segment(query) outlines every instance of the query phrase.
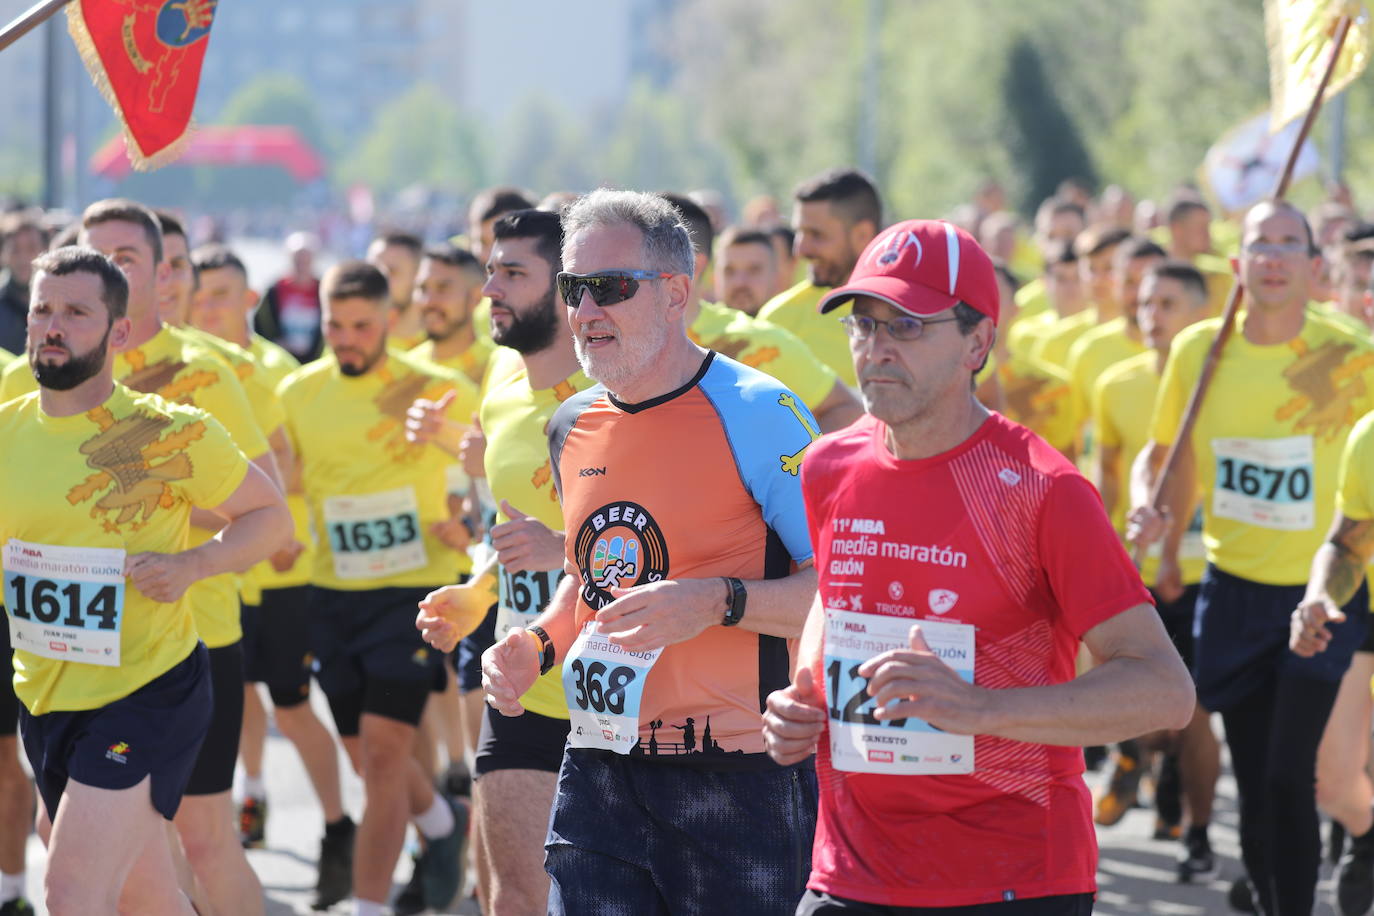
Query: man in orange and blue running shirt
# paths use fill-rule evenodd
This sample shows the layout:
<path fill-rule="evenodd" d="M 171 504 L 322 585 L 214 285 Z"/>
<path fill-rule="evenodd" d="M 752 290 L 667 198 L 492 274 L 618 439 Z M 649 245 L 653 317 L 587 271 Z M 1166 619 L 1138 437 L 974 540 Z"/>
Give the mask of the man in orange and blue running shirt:
<path fill-rule="evenodd" d="M 1078 916 L 1092 911 L 1097 852 L 1080 748 L 1186 724 L 1194 703 L 1189 679 L 1093 489 L 1072 464 L 1032 432 L 979 404 L 970 383 L 992 347 L 1000 306 L 993 264 L 971 236 L 947 222 L 912 220 L 888 228 L 865 249 L 848 283 L 821 299 L 822 311 L 853 300 L 852 313 L 844 318 L 868 416 L 814 444 L 803 467 L 803 488 L 820 587 L 804 631 L 794 683 L 769 697 L 764 732 L 773 759 L 786 766 L 816 754 L 821 793 L 810 880 L 797 914 L 883 914 L 911 912 Z M 1076 679 L 1074 661 L 1081 640 L 1099 664 Z"/>
<path fill-rule="evenodd" d="M 804 889 L 815 817 L 816 787 L 809 758 L 780 767 L 766 755 L 761 730 L 764 699 L 790 677 L 789 641 L 798 637 L 815 585 L 799 483 L 801 461 L 816 434 L 815 421 L 799 398 L 769 376 L 691 344 L 684 325 L 694 264 L 691 239 L 676 210 L 658 195 L 601 190 L 582 198 L 564 213 L 563 269 L 557 277 L 584 372 L 601 383 L 564 401 L 549 423 L 552 474 L 562 501 L 568 571 L 547 609 L 529 627 L 514 630 L 483 655 L 484 684 L 490 705 L 510 716 L 524 711 L 518 699 L 540 673 L 561 661 L 571 724 L 546 844 L 550 913 L 622 912 L 645 913 L 746 911 L 761 914 L 791 914 Z"/>

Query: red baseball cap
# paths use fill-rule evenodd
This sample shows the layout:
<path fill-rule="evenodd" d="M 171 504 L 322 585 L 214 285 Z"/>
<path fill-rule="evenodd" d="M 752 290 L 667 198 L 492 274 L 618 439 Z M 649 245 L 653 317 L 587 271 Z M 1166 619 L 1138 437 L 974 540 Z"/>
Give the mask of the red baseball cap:
<path fill-rule="evenodd" d="M 887 228 L 871 241 L 861 255 L 846 284 L 830 292 L 819 302 L 819 312 L 824 313 L 860 295 L 874 296 L 909 314 L 920 317 L 931 315 L 950 308 L 962 301 L 997 323 L 999 315 L 999 291 L 991 259 L 968 232 L 950 223 L 940 220 L 907 220 Z"/>

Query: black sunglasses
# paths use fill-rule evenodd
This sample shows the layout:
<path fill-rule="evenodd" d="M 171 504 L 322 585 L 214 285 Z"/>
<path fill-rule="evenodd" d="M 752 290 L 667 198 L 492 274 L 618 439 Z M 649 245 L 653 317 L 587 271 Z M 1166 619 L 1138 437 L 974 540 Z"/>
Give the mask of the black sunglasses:
<path fill-rule="evenodd" d="M 589 293 L 597 306 L 606 306 L 616 304 L 631 298 L 638 292 L 640 280 L 657 280 L 672 277 L 674 273 L 644 270 L 608 270 L 590 274 L 579 274 L 568 272 L 559 272 L 556 277 L 557 290 L 567 306 L 575 309 L 580 304 L 584 290 Z"/>

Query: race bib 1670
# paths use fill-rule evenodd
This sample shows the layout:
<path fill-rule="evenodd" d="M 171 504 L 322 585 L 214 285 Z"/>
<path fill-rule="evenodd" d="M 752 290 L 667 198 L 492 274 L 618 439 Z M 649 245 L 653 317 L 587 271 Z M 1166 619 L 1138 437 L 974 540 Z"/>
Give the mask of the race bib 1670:
<path fill-rule="evenodd" d="M 1314 449 L 1312 436 L 1294 436 L 1274 439 L 1221 438 L 1211 440 L 1217 471 L 1212 507 L 1213 515 L 1260 527 L 1278 530 L 1310 530 L 1314 523 L 1313 471 Z"/>

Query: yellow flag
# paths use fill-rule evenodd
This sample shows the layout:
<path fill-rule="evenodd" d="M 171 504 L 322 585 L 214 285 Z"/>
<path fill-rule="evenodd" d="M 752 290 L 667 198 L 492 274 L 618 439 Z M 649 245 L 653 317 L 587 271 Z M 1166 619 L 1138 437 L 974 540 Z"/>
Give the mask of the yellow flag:
<path fill-rule="evenodd" d="M 1339 20 L 1348 13 L 1354 19 L 1325 95 L 1328 99 L 1345 87 L 1364 70 L 1370 55 L 1370 23 L 1365 4 L 1356 0 L 1265 0 L 1265 16 L 1270 65 L 1271 101 L 1270 131 L 1276 132 L 1295 119 L 1305 115 L 1330 59 Z"/>

